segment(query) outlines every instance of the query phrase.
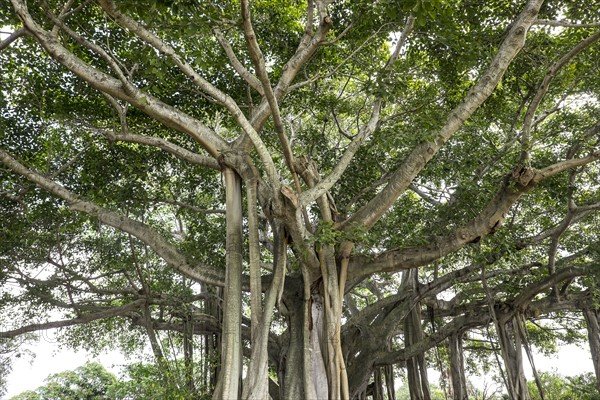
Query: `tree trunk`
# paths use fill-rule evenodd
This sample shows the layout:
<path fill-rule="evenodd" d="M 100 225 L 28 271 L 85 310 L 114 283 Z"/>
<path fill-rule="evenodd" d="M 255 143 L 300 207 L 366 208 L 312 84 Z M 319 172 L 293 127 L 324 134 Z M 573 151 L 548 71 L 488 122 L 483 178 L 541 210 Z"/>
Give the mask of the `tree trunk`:
<path fill-rule="evenodd" d="M 395 384 L 394 375 L 394 367 L 393 365 L 390 365 L 382 367 L 385 377 L 388 400 L 396 400 L 395 391 L 395 387 L 394 382 Z"/>
<path fill-rule="evenodd" d="M 328 386 L 326 366 L 322 346 L 325 333 L 325 317 L 324 306 L 322 297 L 317 293 L 312 294 L 311 308 L 312 328 L 310 331 L 310 349 L 311 347 L 310 375 L 313 385 L 315 398 L 328 398 Z"/>
<path fill-rule="evenodd" d="M 373 400 L 384 400 L 383 379 L 382 381 L 381 372 L 381 367 L 377 367 L 373 372 L 373 380 L 374 378 L 372 396 Z"/>
<path fill-rule="evenodd" d="M 242 288 L 241 283 L 243 258 L 242 253 L 242 202 L 241 179 L 234 171 L 228 168 L 223 168 L 226 192 L 226 272 L 223 309 L 224 309 L 222 336 L 221 369 L 216 389 L 213 395 L 213 400 L 227 400 L 240 398 L 240 384 L 242 361 L 241 342 Z"/>
<path fill-rule="evenodd" d="M 323 245 L 319 251 L 319 259 L 321 263 L 321 269 L 323 280 L 323 306 L 322 308 L 324 317 L 323 322 L 324 326 L 322 340 L 322 352 L 324 356 L 327 374 L 329 391 L 329 399 L 341 399 L 341 377 L 340 358 L 338 358 L 339 332 L 341 322 L 339 313 L 340 307 L 339 303 L 341 300 L 339 293 L 337 266 L 334 255 L 335 253 L 332 245 Z"/>
<path fill-rule="evenodd" d="M 407 377 L 411 400 L 431 400 L 424 352 L 407 360 Z M 405 348 L 422 341 L 424 336 L 422 324 L 420 305 L 416 304 L 408 313 L 405 319 L 404 328 Z M 414 293 L 418 290 L 418 271 L 413 269 L 407 272 L 405 276 L 404 283 L 405 288 Z"/>
<path fill-rule="evenodd" d="M 183 323 L 183 346 L 184 356 L 185 376 L 186 386 L 189 394 L 191 395 L 195 393 L 194 370 L 194 365 L 193 361 L 194 357 L 193 318 L 190 312 L 186 310 Z"/>
<path fill-rule="evenodd" d="M 282 352 L 278 373 L 279 382 L 283 400 L 290 400 L 312 398 L 305 395 L 304 377 L 306 373 L 304 359 L 305 340 L 303 334 L 304 330 L 305 318 L 304 305 L 302 301 L 303 295 L 299 293 L 291 293 L 287 292 L 284 300 L 288 313 L 288 336 L 289 340 Z"/>
<path fill-rule="evenodd" d="M 502 357 L 505 365 L 508 389 L 510 397 L 515 400 L 532 400 L 528 389 L 523 367 L 522 352 L 522 338 L 518 325 L 520 319 L 516 316 L 511 316 L 507 318 L 505 317 L 500 318 L 497 326 L 499 341 L 502 353 Z"/>
<path fill-rule="evenodd" d="M 600 392 L 600 329 L 598 319 L 598 310 L 586 309 L 583 312 L 586 322 L 588 334 L 590 350 L 594 367 L 596 379 L 596 387 Z"/>
<path fill-rule="evenodd" d="M 273 223 L 274 256 L 273 260 L 274 270 L 273 279 L 265 297 L 264 309 L 260 307 L 260 274 L 257 219 L 256 212 L 256 187 L 254 182 L 249 182 L 248 187 L 248 205 L 250 238 L 251 270 L 252 276 L 251 289 L 259 293 L 251 293 L 252 328 L 251 333 L 251 355 L 242 397 L 246 400 L 262 400 L 267 398 L 269 393 L 268 376 L 268 342 L 272 319 L 277 299 L 282 288 L 286 271 L 287 240 L 285 236 L 283 224 L 276 219 Z"/>
<path fill-rule="evenodd" d="M 222 333 L 215 333 L 205 336 L 205 356 L 203 361 L 204 373 L 206 377 L 205 386 L 212 391 L 216 388 L 221 369 L 220 362 L 214 362 L 220 359 L 222 344 Z M 219 287 L 214 287 L 207 286 L 206 291 L 212 295 L 205 300 L 204 307 L 204 312 L 214 317 L 222 327 L 223 324 L 223 317 L 222 306 L 219 301 L 223 296 L 223 288 Z"/>
<path fill-rule="evenodd" d="M 449 357 L 450 363 L 451 385 L 451 395 L 453 400 L 468 400 L 466 380 L 464 365 L 463 348 L 463 333 L 452 334 L 449 338 Z"/>

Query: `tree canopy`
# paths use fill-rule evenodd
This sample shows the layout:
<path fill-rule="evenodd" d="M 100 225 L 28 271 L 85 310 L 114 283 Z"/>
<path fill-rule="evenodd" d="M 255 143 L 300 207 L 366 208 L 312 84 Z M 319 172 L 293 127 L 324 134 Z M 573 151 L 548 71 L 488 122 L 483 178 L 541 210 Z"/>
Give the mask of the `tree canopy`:
<path fill-rule="evenodd" d="M 61 340 L 70 346 L 136 352 L 148 345 L 152 349 L 160 382 L 191 397 L 210 394 L 214 399 L 394 399 L 394 376 L 405 373 L 412 399 L 431 399 L 426 368 L 442 371 L 442 387 L 451 399 L 466 399 L 468 371 L 496 369 L 512 399 L 531 399 L 522 365 L 533 364 L 532 345 L 550 353 L 562 342 L 588 342 L 596 375 L 596 389 L 600 388 L 600 340 L 598 293 L 600 250 L 600 119 L 600 4 L 580 1 L 314 0 L 229 1 L 147 0 L 13 0 L 0 4 L 0 323 L 0 338 L 11 341 L 33 332 L 59 328 Z"/>

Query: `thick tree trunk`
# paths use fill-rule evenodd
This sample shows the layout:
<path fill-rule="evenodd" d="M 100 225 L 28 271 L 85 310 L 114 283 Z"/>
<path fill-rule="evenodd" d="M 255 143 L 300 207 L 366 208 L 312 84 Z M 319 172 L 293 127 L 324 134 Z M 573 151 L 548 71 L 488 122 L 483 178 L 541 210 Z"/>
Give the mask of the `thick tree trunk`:
<path fill-rule="evenodd" d="M 332 245 L 323 245 L 319 252 L 319 259 L 321 263 L 321 271 L 323 279 L 323 322 L 324 326 L 322 340 L 322 350 L 325 360 L 329 390 L 329 398 L 337 400 L 341 398 L 340 360 L 338 357 L 338 346 L 340 323 L 341 323 L 339 313 L 340 307 L 339 303 L 341 300 L 339 292 L 337 266 L 334 255 L 335 253 Z"/>
<path fill-rule="evenodd" d="M 267 398 L 269 392 L 268 379 L 268 342 L 272 319 L 277 299 L 284 283 L 286 267 L 287 244 L 283 226 L 280 221 L 275 220 L 273 224 L 274 240 L 274 273 L 271 285 L 265 296 L 264 310 L 260 306 L 260 293 L 256 296 L 252 295 L 253 300 L 251 306 L 252 313 L 259 314 L 252 318 L 252 329 L 251 337 L 252 347 L 250 361 L 247 372 L 242 398 L 246 400 L 262 400 Z M 249 187 L 248 194 L 248 213 L 254 217 L 249 218 L 251 240 L 253 234 L 256 238 L 250 241 L 252 256 L 251 269 L 261 268 L 258 264 L 258 234 L 256 224 L 256 194 L 253 187 Z M 251 289 L 260 290 L 260 282 L 253 282 Z M 259 281 L 261 276 L 253 277 L 253 281 Z"/>
<path fill-rule="evenodd" d="M 290 293 L 289 290 L 283 300 L 286 306 L 288 313 L 288 335 L 289 341 L 284 347 L 281 356 L 278 373 L 279 383 L 281 389 L 282 399 L 288 400 L 311 398 L 305 395 L 304 377 L 306 373 L 305 369 L 304 356 L 305 339 L 303 334 L 305 321 L 304 317 L 305 315 L 302 299 L 303 295 L 299 293 Z"/>
<path fill-rule="evenodd" d="M 325 326 L 324 322 L 325 316 L 322 297 L 318 293 L 314 293 L 312 297 L 311 307 L 312 329 L 310 329 L 310 347 L 311 351 L 310 358 L 310 375 L 313 385 L 315 398 L 328 398 L 328 385 L 326 369 L 322 347 Z"/>
<path fill-rule="evenodd" d="M 452 334 L 449 338 L 449 356 L 451 380 L 451 395 L 453 400 L 468 400 L 466 380 L 464 365 L 463 348 L 463 333 Z"/>
<path fill-rule="evenodd" d="M 407 360 L 407 378 L 410 392 L 411 400 L 430 400 L 431 398 L 427 373 L 427 368 L 425 360 L 425 355 L 422 353 Z M 421 314 L 420 305 L 416 304 L 409 312 L 405 319 L 404 327 L 405 347 L 421 342 L 424 337 Z M 404 285 L 409 291 L 416 292 L 418 288 L 418 279 L 417 270 L 412 270 L 408 271 L 404 281 Z"/>
<path fill-rule="evenodd" d="M 303 294 L 298 293 L 292 294 L 288 291 L 284 300 L 288 314 L 288 341 L 284 347 L 278 373 L 282 390 L 282 398 L 287 400 L 306 399 L 339 399 L 340 395 L 331 392 L 327 364 L 327 351 L 332 349 L 327 335 L 325 302 L 317 287 L 310 292 Z M 308 301 L 303 299 L 309 295 Z"/>
<path fill-rule="evenodd" d="M 499 341 L 502 352 L 502 356 L 505 366 L 509 394 L 513 400 L 531 400 L 524 372 L 522 354 L 522 337 L 518 326 L 519 320 L 518 316 L 512 316 L 508 318 L 500 318 L 497 326 Z"/>
<path fill-rule="evenodd" d="M 242 253 L 242 202 L 241 179 L 234 171 L 228 168 L 223 168 L 226 191 L 226 276 L 224 294 L 224 303 L 223 329 L 221 361 L 221 369 L 216 389 L 213 395 L 213 400 L 228 400 L 240 398 L 240 385 L 242 361 L 241 342 L 242 288 L 241 283 L 243 258 Z"/>
<path fill-rule="evenodd" d="M 590 350 L 594 367 L 596 379 L 596 387 L 600 392 L 600 331 L 598 315 L 598 310 L 586 309 L 583 312 L 586 321 L 589 341 Z"/>

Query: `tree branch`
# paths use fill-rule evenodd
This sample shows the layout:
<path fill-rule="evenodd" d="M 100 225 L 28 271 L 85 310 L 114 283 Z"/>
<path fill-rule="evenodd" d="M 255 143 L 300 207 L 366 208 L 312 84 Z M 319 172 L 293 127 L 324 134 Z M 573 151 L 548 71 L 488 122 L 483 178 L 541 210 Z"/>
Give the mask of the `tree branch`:
<path fill-rule="evenodd" d="M 204 264 L 190 265 L 185 258 L 177 249 L 150 226 L 113 211 L 108 210 L 90 202 L 83 200 L 62 186 L 46 178 L 39 173 L 25 167 L 3 150 L 0 148 L 0 162 L 15 173 L 24 177 L 39 187 L 47 191 L 51 194 L 66 201 L 68 205 L 72 210 L 81 212 L 96 218 L 101 222 L 124 232 L 129 233 L 148 245 L 176 271 L 198 282 L 204 282 L 218 286 L 222 286 L 224 282 L 224 273 Z"/>
<path fill-rule="evenodd" d="M 530 133 L 537 109 L 549 89 L 550 84 L 560 70 L 570 62 L 574 58 L 585 49 L 600 39 L 600 32 L 599 32 L 581 41 L 566 54 L 554 63 L 549 69 L 542 82 L 538 88 L 528 108 L 524 118 L 521 141 L 522 145 L 521 160 L 522 165 L 530 166 L 530 154 L 531 142 Z"/>
<path fill-rule="evenodd" d="M 522 171 L 518 174 L 513 173 L 506 178 L 501 189 L 481 212 L 478 216 L 448 235 L 424 246 L 411 247 L 387 252 L 376 257 L 370 262 L 361 257 L 351 260 L 348 279 L 355 279 L 379 272 L 393 272 L 422 266 L 451 253 L 495 231 L 501 224 L 505 215 L 515 202 L 524 194 L 530 191 L 541 181 L 564 171 L 584 165 L 600 159 L 600 149 L 589 156 L 577 159 L 566 160 L 549 166 L 538 171 L 530 170 Z"/>
<path fill-rule="evenodd" d="M 578 23 L 565 20 L 556 20 L 540 19 L 536 19 L 533 24 L 536 25 L 544 25 L 558 27 L 584 28 L 600 27 L 600 22 L 594 23 Z"/>
<path fill-rule="evenodd" d="M 355 224 L 359 224 L 368 227 L 373 226 L 397 199 L 409 186 L 412 181 L 439 150 L 491 94 L 513 60 L 523 47 L 527 32 L 535 19 L 543 1 L 539 0 L 530 0 L 512 26 L 487 70 L 466 95 L 464 99 L 450 114 L 445 124 L 439 131 L 435 140 L 417 145 L 391 177 L 387 186 L 376 196 L 345 222 L 346 229 Z"/>
<path fill-rule="evenodd" d="M 3 50 L 9 46 L 15 41 L 21 37 L 25 37 L 28 33 L 25 27 L 21 27 L 12 33 L 5 39 L 1 42 L 0 43 L 0 51 Z"/>
<path fill-rule="evenodd" d="M 220 104 L 226 108 L 239 125 L 252 141 L 264 165 L 271 184 L 273 188 L 278 189 L 280 185 L 277 176 L 277 170 L 269 153 L 265 145 L 253 126 L 247 119 L 235 101 L 228 95 L 218 89 L 199 74 L 187 63 L 178 55 L 174 48 L 165 43 L 157 36 L 145 28 L 135 20 L 124 14 L 118 11 L 112 0 L 99 0 L 100 4 L 105 11 L 122 25 L 142 40 L 150 45 L 160 52 L 169 56 L 181 71 L 192 80 L 192 82 L 204 92 L 213 98 Z"/>
<path fill-rule="evenodd" d="M 23 0 L 11 0 L 16 12 L 23 22 L 24 26 L 36 39 L 52 57 L 77 76 L 88 83 L 93 88 L 130 103 L 166 126 L 189 135 L 204 147 L 213 157 L 217 157 L 224 150 L 228 147 L 227 143 L 210 129 L 199 121 L 152 96 L 136 88 L 130 88 L 131 93 L 127 93 L 123 86 L 123 82 L 89 65 L 75 55 L 66 48 L 50 33 L 37 24 L 27 10 L 27 6 Z"/>
<path fill-rule="evenodd" d="M 0 338 L 12 338 L 26 333 L 71 326 L 90 322 L 101 319 L 124 315 L 135 310 L 144 305 L 146 299 L 139 299 L 123 306 L 117 307 L 111 307 L 103 311 L 95 313 L 83 315 L 73 319 L 31 324 L 12 330 L 0 331 Z"/>
<path fill-rule="evenodd" d="M 105 130 L 97 129 L 93 129 L 106 137 L 110 141 L 114 141 L 141 144 L 159 148 L 171 154 L 177 158 L 188 162 L 195 165 L 204 166 L 215 170 L 220 171 L 221 167 L 217 161 L 212 157 L 199 155 L 175 144 L 164 139 L 160 138 L 141 135 L 128 133 L 118 134 Z"/>
<path fill-rule="evenodd" d="M 213 30 L 219 42 L 223 48 L 226 54 L 230 61 L 230 63 L 239 75 L 255 90 L 262 96 L 264 95 L 264 91 L 260 81 L 251 73 L 244 67 L 235 54 L 231 46 L 219 28 L 214 28 Z"/>

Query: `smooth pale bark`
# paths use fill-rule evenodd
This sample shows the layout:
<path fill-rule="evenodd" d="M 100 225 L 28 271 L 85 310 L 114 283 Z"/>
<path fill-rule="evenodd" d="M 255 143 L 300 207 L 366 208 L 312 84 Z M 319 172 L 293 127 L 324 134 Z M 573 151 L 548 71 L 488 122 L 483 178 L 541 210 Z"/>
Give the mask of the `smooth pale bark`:
<path fill-rule="evenodd" d="M 515 315 L 508 318 L 500 318 L 496 327 L 503 360 L 504 362 L 507 380 L 508 391 L 512 399 L 526 400 L 530 400 L 531 396 L 529 392 L 523 366 L 522 349 L 522 338 L 520 330 L 518 326 L 519 320 Z"/>
<path fill-rule="evenodd" d="M 303 289 L 303 334 L 303 374 L 304 378 L 303 383 L 305 397 L 309 399 L 312 398 L 326 397 L 327 393 L 319 393 L 319 388 L 327 388 L 326 373 L 320 349 L 320 345 L 321 339 L 316 334 L 322 330 L 318 327 L 315 331 L 315 319 L 318 315 L 318 311 L 312 297 L 309 267 L 302 263 Z M 319 381 L 324 378 L 324 382 Z"/>
<path fill-rule="evenodd" d="M 43 29 L 34 19 L 28 11 L 26 3 L 20 0 L 11 0 L 16 12 L 23 22 L 24 26 L 33 37 L 42 45 L 49 55 L 74 74 L 94 88 L 129 103 L 166 126 L 187 134 L 204 147 L 212 156 L 216 157 L 224 150 L 228 148 L 228 144 L 211 129 L 193 117 L 163 102 L 151 95 L 131 85 L 129 81 L 107 74 L 85 62 L 60 43 L 52 33 Z"/>
<path fill-rule="evenodd" d="M 538 107 L 549 90 L 551 81 L 557 76 L 558 72 L 570 62 L 574 58 L 584 50 L 600 39 L 600 31 L 580 42 L 568 52 L 558 60 L 552 64 L 530 103 L 524 118 L 521 136 L 522 147 L 521 162 L 525 165 L 529 165 L 530 161 L 530 153 L 531 143 L 530 132 L 533 126 L 534 120 Z"/>
<path fill-rule="evenodd" d="M 78 325 L 98 320 L 120 316 L 125 316 L 130 312 L 138 309 L 145 304 L 146 300 L 143 298 L 119 307 L 107 307 L 105 311 L 101 311 L 94 313 L 88 314 L 72 319 L 30 324 L 11 330 L 0 331 L 0 338 L 10 339 L 27 333 Z"/>
<path fill-rule="evenodd" d="M 264 328 L 262 324 L 263 316 L 262 300 L 260 256 L 258 224 L 257 205 L 257 180 L 246 181 L 246 187 L 248 210 L 248 231 L 249 253 L 250 285 L 251 340 L 251 359 L 244 385 L 242 395 L 242 399 L 262 399 L 266 398 L 268 394 L 267 357 L 267 352 L 266 343 L 264 343 L 262 332 Z"/>
<path fill-rule="evenodd" d="M 303 310 L 294 309 L 290 324 L 284 388 L 287 398 L 300 398 L 303 390 L 306 397 L 337 398 L 344 395 L 340 390 L 344 382 L 340 342 L 340 319 L 345 280 L 343 273 L 338 279 L 336 254 L 333 249 L 325 249 L 320 258 L 323 269 L 324 295 L 316 294 L 314 304 L 309 304 L 310 294 L 303 297 Z M 436 141 L 417 147 L 391 179 L 384 191 L 357 214 L 356 220 L 368 227 L 375 223 L 442 146 L 489 95 L 522 46 L 528 27 L 541 1 L 528 1 L 526 8 L 510 30 L 490 68 L 451 115 Z M 92 86 L 136 106 L 165 125 L 189 134 L 216 157 L 229 148 L 221 138 L 197 121 L 134 88 L 124 89 L 130 82 L 98 71 L 77 59 L 31 19 L 22 1 L 12 1 L 30 31 L 52 56 Z M 318 35 L 312 35 L 312 17 L 297 52 L 283 69 L 281 81 L 272 92 L 263 64 L 259 69 L 267 95 L 250 121 L 246 120 L 236 104 L 209 84 L 178 57 L 174 49 L 167 46 L 141 26 L 129 24 L 132 32 L 173 59 L 178 67 L 207 93 L 227 107 L 238 123 L 252 139 L 262 158 L 273 186 L 277 187 L 276 170 L 257 133 L 271 111 L 276 120 L 277 134 L 282 133 L 277 102 L 283 97 L 289 84 L 301 66 L 315 51 L 331 23 L 323 13 Z M 233 387 L 239 381 L 241 358 L 239 350 L 241 344 L 240 321 L 242 244 L 241 225 L 241 195 L 238 175 L 228 169 L 224 172 L 227 188 L 227 264 L 223 351 L 223 366 L 217 398 L 237 398 L 240 390 Z M 504 214 L 521 195 L 533 187 L 527 181 L 518 192 L 503 191 L 480 216 L 438 243 L 429 246 L 392 252 L 391 266 L 384 263 L 377 265 L 380 259 L 362 266 L 358 278 L 374 272 L 393 271 L 423 265 L 463 247 L 469 242 L 493 231 Z M 161 241 L 143 225 L 83 201 L 38 176 L 38 184 L 67 201 L 74 210 L 85 212 L 112 226 L 135 235 L 153 247 L 157 253 L 180 272 L 194 275 L 194 271 L 168 242 Z M 273 302 L 283 283 L 277 284 L 275 277 L 265 309 L 269 316 L 252 323 L 253 352 L 251 374 L 257 385 L 248 384 L 249 398 L 262 398 L 265 394 L 264 377 L 266 373 L 268 331 Z M 326 179 L 306 197 L 306 204 L 324 194 L 338 180 L 360 143 L 358 136 L 333 172 L 330 179 Z M 414 349 L 424 342 L 418 305 L 416 301 L 406 316 L 407 346 Z M 414 385 L 425 391 L 427 387 L 423 347 L 410 357 Z M 159 142 L 131 136 L 123 139 L 159 147 L 183 159 L 193 159 L 188 153 L 165 142 Z M 285 273 L 285 245 L 280 232 L 276 240 L 276 274 Z M 218 284 L 223 284 L 211 271 L 196 275 L 197 280 Z M 253 313 L 259 313 L 257 298 L 260 292 L 255 282 L 253 289 Z M 116 19 L 120 17 L 109 0 L 99 0 Z M 548 176 L 532 170 L 532 184 Z M 375 127 L 379 110 L 376 105 L 369 126 Z M 299 366 L 303 366 L 305 385 L 300 384 Z M 285 154 L 292 171 L 292 157 Z M 308 290 L 312 283 L 307 278 L 304 284 Z M 320 10 L 325 9 L 324 2 L 317 1 Z M 324 378 L 328 371 L 330 389 Z M 312 306 L 321 302 L 321 309 Z M 322 212 L 329 207 L 320 205 Z"/>
<path fill-rule="evenodd" d="M 452 393 L 451 395 L 453 400 L 468 400 L 465 371 L 464 367 L 463 348 L 463 333 L 461 332 L 450 335 L 448 342 L 449 344 L 449 364 L 450 369 Z"/>
<path fill-rule="evenodd" d="M 301 205 L 305 206 L 322 196 L 338 182 L 342 175 L 353 160 L 355 154 L 361 147 L 366 138 L 370 136 L 376 128 L 380 120 L 380 113 L 383 101 L 379 98 L 373 105 L 370 119 L 368 123 L 363 126 L 358 134 L 354 137 L 333 169 L 330 174 L 311 187 L 309 191 L 302 193 L 299 200 Z M 414 27 L 415 17 L 411 15 L 407 19 L 405 26 L 393 52 L 385 66 L 381 72 L 380 77 L 385 76 L 389 71 L 391 66 L 397 61 L 400 51 L 403 47 L 409 35 L 412 31 Z"/>
<path fill-rule="evenodd" d="M 289 340 L 281 355 L 282 361 L 279 366 L 278 374 L 279 382 L 282 394 L 282 399 L 287 400 L 291 400 L 309 398 L 305 394 L 304 384 L 303 380 L 305 368 L 303 357 L 305 343 L 303 335 L 305 326 L 307 322 L 304 318 L 305 314 L 302 300 L 302 291 L 301 289 L 296 293 L 287 293 L 283 301 L 287 306 L 288 316 L 287 314 Z"/>
<path fill-rule="evenodd" d="M 251 329 L 251 338 L 253 342 L 258 333 L 258 329 L 262 318 L 262 292 L 260 256 L 259 229 L 259 225 L 257 208 L 257 180 L 254 179 L 246 182 L 246 187 L 248 215 L 248 229 L 249 257 L 250 291 Z"/>
<path fill-rule="evenodd" d="M 407 369 L 407 378 L 411 400 L 431 400 L 429 385 L 427 374 L 427 368 L 423 351 L 411 357 L 406 361 Z M 404 319 L 404 336 L 405 348 L 410 346 L 423 342 L 424 336 L 420 309 L 420 305 L 417 301 L 411 308 Z M 405 275 L 403 285 L 405 289 L 413 293 L 417 292 L 418 284 L 418 279 L 417 270 L 410 270 Z"/>
<path fill-rule="evenodd" d="M 213 395 L 213 400 L 225 400 L 236 399 L 240 397 L 240 385 L 242 362 L 241 338 L 242 314 L 242 264 L 243 260 L 242 249 L 243 244 L 242 231 L 242 202 L 241 179 L 234 171 L 224 167 L 223 174 L 225 182 L 226 196 L 226 280 L 224 291 L 224 305 L 221 362 L 221 369 L 217 387 Z"/>
<path fill-rule="evenodd" d="M 325 316 L 323 298 L 318 293 L 314 293 L 312 298 L 311 311 L 311 316 L 312 320 L 310 334 L 311 364 L 311 368 L 309 372 L 313 386 L 311 391 L 315 398 L 328 398 L 328 387 L 327 374 L 324 355 L 320 347 L 324 341 L 325 331 Z"/>
<path fill-rule="evenodd" d="M 354 222 L 367 227 L 372 227 L 392 205 L 396 200 L 409 186 L 414 179 L 441 148 L 464 124 L 491 94 L 514 59 L 524 46 L 527 33 L 536 18 L 542 4 L 544 0 L 530 0 L 526 4 L 524 9 L 512 25 L 489 67 L 473 87 L 468 92 L 461 103 L 456 106 L 449 114 L 446 122 L 437 134 L 435 140 L 417 145 L 400 166 L 392 175 L 388 183 L 378 195 L 373 198 L 350 218 L 345 226 L 349 228 Z"/>
<path fill-rule="evenodd" d="M 599 323 L 598 310 L 594 309 L 585 309 L 583 312 L 586 322 L 590 349 L 596 378 L 596 387 L 600 392 L 600 327 Z"/>
<path fill-rule="evenodd" d="M 102 223 L 132 235 L 147 245 L 176 271 L 197 282 L 202 282 L 223 287 L 224 279 L 222 272 L 208 265 L 197 263 L 193 265 L 189 264 L 184 255 L 180 253 L 176 247 L 162 236 L 157 230 L 148 225 L 118 212 L 101 207 L 92 202 L 83 200 L 63 186 L 44 176 L 38 172 L 28 168 L 0 148 L 0 163 L 3 164 L 15 173 L 22 176 L 34 184 L 56 197 L 65 200 L 69 208 L 96 218 Z"/>
<path fill-rule="evenodd" d="M 349 266 L 348 275 L 349 280 L 360 279 L 371 274 L 383 272 L 396 272 L 426 265 L 494 232 L 502 223 L 506 214 L 521 197 L 532 190 L 542 181 L 565 171 L 586 165 L 600 159 L 600 151 L 595 151 L 584 157 L 570 159 L 553 164 L 539 170 L 531 169 L 519 173 L 515 171 L 507 176 L 503 185 L 497 193 L 481 211 L 478 215 L 446 236 L 437 239 L 433 242 L 420 246 L 406 247 L 401 249 L 385 252 L 376 257 L 369 257 L 357 255 L 351 257 Z"/>
<path fill-rule="evenodd" d="M 293 56 L 286 63 L 282 69 L 282 74 L 280 79 L 273 90 L 275 97 L 279 103 L 289 91 L 290 84 L 296 77 L 303 65 L 310 59 L 325 40 L 326 36 L 332 25 L 332 20 L 325 14 L 320 14 L 321 23 L 316 33 L 312 29 L 308 29 L 312 24 L 312 18 L 307 19 L 307 28 Z M 255 109 L 249 121 L 257 131 L 261 130 L 270 115 L 271 108 L 267 99 L 263 96 L 261 102 Z M 236 146 L 248 151 L 252 142 L 248 135 L 244 135 L 236 142 Z M 312 2 L 308 2 L 309 13 L 312 13 Z M 316 1 L 320 4 L 321 0 Z"/>
<path fill-rule="evenodd" d="M 338 277 L 337 268 L 334 255 L 334 250 L 332 245 L 323 245 L 319 252 L 319 258 L 321 265 L 321 271 L 323 279 L 323 300 L 324 322 L 323 349 L 325 359 L 329 390 L 329 395 L 331 399 L 339 399 L 341 395 L 340 368 L 339 360 L 337 356 L 337 346 L 338 330 L 341 324 L 338 313 L 339 305 Z"/>
<path fill-rule="evenodd" d="M 272 319 L 277 299 L 283 284 L 286 270 L 287 243 L 285 237 L 283 225 L 278 221 L 274 221 L 274 265 L 275 271 L 271 285 L 265 296 L 265 302 L 264 309 L 261 315 L 260 323 L 253 335 L 252 351 L 250 361 L 248 368 L 248 375 L 244 389 L 242 399 L 261 400 L 267 398 L 268 390 L 268 342 Z"/>

